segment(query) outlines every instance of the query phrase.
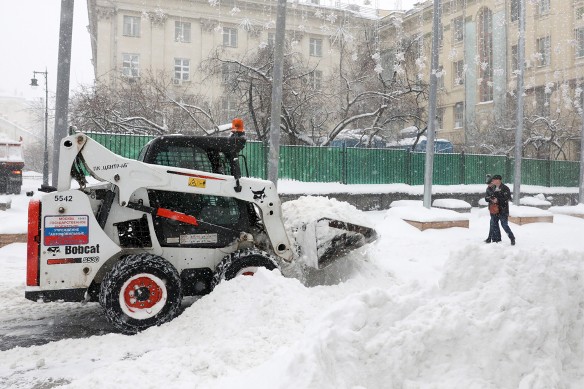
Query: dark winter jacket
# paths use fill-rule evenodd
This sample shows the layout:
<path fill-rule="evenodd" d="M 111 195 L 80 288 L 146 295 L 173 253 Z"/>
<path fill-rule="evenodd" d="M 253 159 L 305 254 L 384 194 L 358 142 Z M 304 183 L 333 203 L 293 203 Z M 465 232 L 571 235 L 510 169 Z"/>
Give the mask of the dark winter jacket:
<path fill-rule="evenodd" d="M 503 184 L 502 183 L 498 189 L 493 185 L 489 185 L 486 190 L 485 200 L 489 203 L 495 198 L 497 198 L 500 209 L 500 214 L 509 215 L 509 202 L 512 198 L 510 188 Z"/>

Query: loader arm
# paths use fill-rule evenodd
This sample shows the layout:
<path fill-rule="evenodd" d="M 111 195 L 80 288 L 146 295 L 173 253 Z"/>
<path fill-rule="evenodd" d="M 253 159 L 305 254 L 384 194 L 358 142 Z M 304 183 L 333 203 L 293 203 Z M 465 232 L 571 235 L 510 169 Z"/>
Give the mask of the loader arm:
<path fill-rule="evenodd" d="M 150 164 L 122 157 L 117 155 L 84 134 L 78 133 L 62 139 L 60 152 L 58 190 L 65 191 L 71 188 L 73 166 L 78 158 L 82 159 L 89 173 L 97 180 L 109 182 L 117 187 L 119 205 L 125 207 L 129 205 L 132 194 L 139 188 L 230 197 L 256 204 L 261 211 L 264 224 L 275 253 L 283 259 L 290 262 L 293 258 L 293 252 L 282 221 L 281 204 L 274 184 L 269 181 L 250 178 L 237 178 L 232 176 L 182 168 Z"/>

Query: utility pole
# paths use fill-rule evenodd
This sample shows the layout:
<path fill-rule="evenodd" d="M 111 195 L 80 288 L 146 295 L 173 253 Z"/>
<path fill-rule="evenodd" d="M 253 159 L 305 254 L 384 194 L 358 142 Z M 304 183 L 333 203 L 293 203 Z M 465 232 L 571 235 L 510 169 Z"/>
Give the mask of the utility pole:
<path fill-rule="evenodd" d="M 432 194 L 433 166 L 434 156 L 434 143 L 436 123 L 437 101 L 437 73 L 439 69 L 439 54 L 440 36 L 439 32 L 440 27 L 441 9 L 440 0 L 434 0 L 433 9 L 433 24 L 432 49 L 430 73 L 430 80 L 429 103 L 428 118 L 427 139 L 425 161 L 424 189 L 423 202 L 424 207 L 431 208 Z"/>
<path fill-rule="evenodd" d="M 521 166 L 522 162 L 522 148 L 523 144 L 522 140 L 524 113 L 524 100 L 523 96 L 524 92 L 525 53 L 525 0 L 519 0 L 519 29 L 518 52 L 518 62 L 519 72 L 517 80 L 517 115 L 516 120 L 517 122 L 515 135 L 514 166 L 514 174 L 513 201 L 514 205 L 519 206 L 520 204 Z"/>
<path fill-rule="evenodd" d="M 278 0 L 277 10 L 276 29 L 274 48 L 274 59 L 272 89 L 271 116 L 268 159 L 268 180 L 272 181 L 277 187 L 278 175 L 280 138 L 281 109 L 282 93 L 284 48 L 285 42 L 286 3 L 286 0 Z"/>
<path fill-rule="evenodd" d="M 68 135 L 68 106 L 69 92 L 70 70 L 73 22 L 74 0 L 61 0 L 61 8 L 58 59 L 56 96 L 55 113 L 55 120 L 53 145 L 53 165 L 52 186 L 57 188 L 58 182 L 58 170 L 60 145 L 61 139 Z"/>
<path fill-rule="evenodd" d="M 581 106 L 582 114 L 582 119 L 581 136 L 580 143 L 581 141 L 580 158 L 580 166 L 579 189 L 579 203 L 584 205 L 584 106 Z"/>

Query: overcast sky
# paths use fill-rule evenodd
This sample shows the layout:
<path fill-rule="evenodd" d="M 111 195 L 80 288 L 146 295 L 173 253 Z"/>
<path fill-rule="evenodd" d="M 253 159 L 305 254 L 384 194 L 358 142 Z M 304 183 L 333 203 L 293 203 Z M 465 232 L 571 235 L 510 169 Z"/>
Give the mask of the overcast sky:
<path fill-rule="evenodd" d="M 49 94 L 54 95 L 55 91 L 57 71 L 58 44 L 60 21 L 60 0 L 0 0 L 0 95 L 13 95 L 33 98 L 44 96 L 44 75 L 38 76 L 40 87 L 33 91 L 29 84 L 34 71 L 48 71 Z M 71 77 L 70 85 L 73 90 L 81 83 L 91 83 L 93 79 L 93 72 L 91 62 L 91 53 L 89 35 L 86 28 L 88 24 L 86 4 L 86 0 L 76 0 L 75 7 L 72 52 Z"/>
<path fill-rule="evenodd" d="M 0 95 L 14 95 L 29 98 L 44 97 L 44 76 L 37 77 L 41 86 L 34 91 L 29 85 L 34 71 L 48 71 L 49 94 L 54 96 L 56 83 L 61 0 L 0 0 Z M 75 90 L 81 84 L 91 84 L 93 80 L 93 69 L 91 63 L 91 48 L 89 35 L 87 29 L 88 22 L 86 0 L 75 0 L 70 89 Z M 371 5 L 390 9 L 395 7 L 399 0 L 370 0 Z M 401 0 L 401 9 L 409 9 L 417 0 Z M 357 3 L 364 0 L 343 0 L 349 3 L 353 2 Z"/>

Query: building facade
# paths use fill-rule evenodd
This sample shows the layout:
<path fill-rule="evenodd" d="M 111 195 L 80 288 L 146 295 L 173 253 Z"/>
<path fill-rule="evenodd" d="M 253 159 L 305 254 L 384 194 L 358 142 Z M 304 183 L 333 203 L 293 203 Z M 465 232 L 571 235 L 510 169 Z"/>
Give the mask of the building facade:
<path fill-rule="evenodd" d="M 441 0 L 441 44 L 439 49 L 438 110 L 438 136 L 452 141 L 459 149 L 480 152 L 478 146 L 482 134 L 498 126 L 514 130 L 517 91 L 519 19 L 521 0 Z M 576 135 L 584 94 L 582 90 L 584 71 L 584 0 L 535 0 L 524 2 L 526 15 L 524 92 L 526 123 L 539 122 L 551 127 L 563 121 L 565 126 L 572 126 Z M 385 38 L 395 35 L 395 24 L 388 20 L 401 19 L 400 29 L 404 35 L 420 39 L 420 62 L 430 68 L 433 1 L 429 0 L 418 4 L 414 9 L 405 13 L 393 13 L 385 17 Z M 428 83 L 430 72 L 426 70 L 421 72 Z M 572 154 L 577 147 L 568 147 Z M 572 141 L 579 142 L 574 134 Z"/>
<path fill-rule="evenodd" d="M 114 83 L 120 74 L 131 80 L 140 77 L 148 71 L 162 71 L 168 73 L 177 88 L 192 87 L 194 93 L 203 93 L 211 101 L 220 101 L 226 119 L 234 115 L 234 102 L 226 95 L 224 85 L 229 78 L 230 66 L 224 66 L 211 78 L 201 72 L 201 67 L 211 56 L 220 51 L 224 58 L 238 59 L 262 47 L 272 44 L 275 38 L 277 2 L 262 0 L 174 0 L 158 1 L 128 0 L 113 1 L 107 0 L 88 0 L 88 8 L 95 75 L 98 82 Z M 346 19 L 351 18 L 367 21 L 377 19 L 377 13 L 374 9 L 342 5 L 330 7 L 320 6 L 316 0 L 301 0 L 288 3 L 286 37 L 295 52 L 300 53 L 312 71 L 307 78 L 313 87 L 319 89 L 335 72 L 339 65 L 339 53 L 332 38 Z"/>
<path fill-rule="evenodd" d="M 219 103 L 225 120 L 237 114 L 232 96 L 225 92 L 225 80 L 229 79 L 230 67 L 225 65 L 211 77 L 201 74 L 200 67 L 208 58 L 218 51 L 227 58 L 241 58 L 248 53 L 271 44 L 275 36 L 276 1 L 266 0 L 118 0 L 88 0 L 88 7 L 95 73 L 97 81 L 115 84 L 118 75 L 134 80 L 149 71 L 163 71 L 169 74 L 176 88 L 192 88 Z M 450 140 L 458 151 L 482 153 L 489 150 L 480 149 L 481 140 L 497 126 L 503 137 L 515 128 L 518 25 L 521 0 L 441 0 L 441 43 L 439 51 L 438 137 Z M 390 11 L 386 13 L 353 4 L 327 7 L 314 0 L 288 1 L 286 37 L 295 52 L 300 53 L 312 70 L 306 79 L 316 90 L 336 81 L 340 64 L 339 35 L 346 33 L 355 35 L 359 25 L 376 29 L 377 50 L 383 53 L 381 65 L 385 73 L 394 71 L 399 43 L 406 40 L 416 44 L 419 79 L 428 83 L 430 70 L 433 0 L 422 2 L 409 11 Z M 582 81 L 584 74 L 584 0 L 527 0 L 526 4 L 525 75 L 525 111 L 528 124 L 542 125 L 552 128 L 579 125 L 579 113 L 583 104 Z M 578 150 L 576 135 L 562 140 L 574 142 L 572 150 Z M 415 123 L 401 123 L 402 129 Z M 387 131 L 399 132 L 397 127 Z M 353 45 L 364 44 L 354 40 Z"/>

